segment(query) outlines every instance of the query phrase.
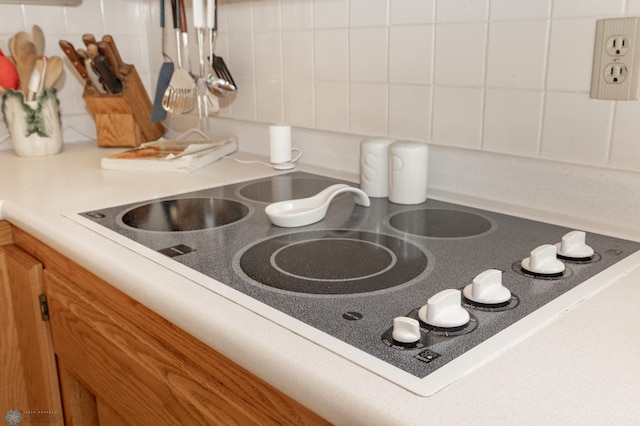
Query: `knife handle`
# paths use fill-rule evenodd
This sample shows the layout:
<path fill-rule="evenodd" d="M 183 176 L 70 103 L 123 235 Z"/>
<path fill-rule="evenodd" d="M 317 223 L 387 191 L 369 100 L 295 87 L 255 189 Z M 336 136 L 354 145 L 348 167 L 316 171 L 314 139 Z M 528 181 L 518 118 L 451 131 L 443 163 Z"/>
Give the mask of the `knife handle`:
<path fill-rule="evenodd" d="M 102 41 L 108 44 L 115 58 L 117 69 L 122 76 L 125 77 L 128 75 L 131 69 L 131 65 L 125 63 L 122 59 L 118 49 L 114 40 L 112 36 L 107 34 L 102 37 Z"/>
<path fill-rule="evenodd" d="M 117 60 L 114 53 L 110 46 L 106 43 L 102 41 L 97 44 L 100 55 L 104 56 L 109 66 L 115 75 L 120 78 L 122 77 L 121 73 L 119 72 Z"/>
<path fill-rule="evenodd" d="M 76 51 L 74 47 L 70 42 L 63 40 L 59 40 L 59 45 L 73 66 L 78 72 L 82 78 L 86 81 L 88 77 L 87 71 L 84 64 L 78 56 Z"/>
<path fill-rule="evenodd" d="M 172 18 L 173 24 L 173 28 L 178 30 L 179 26 L 178 22 L 179 18 L 179 12 L 178 7 L 176 3 L 176 0 L 171 0 Z"/>
<path fill-rule="evenodd" d="M 185 10 L 184 0 L 178 0 L 179 4 L 180 25 L 180 29 L 181 33 L 187 33 L 187 22 Z"/>
<path fill-rule="evenodd" d="M 99 55 L 94 58 L 92 62 L 97 72 L 100 76 L 102 81 L 107 88 L 112 93 L 116 94 L 122 92 L 123 88 L 121 80 L 118 78 L 116 76 L 109 65 L 106 58 L 102 55 Z"/>
<path fill-rule="evenodd" d="M 94 35 L 89 33 L 86 33 L 82 35 L 82 38 L 83 42 L 87 48 L 89 45 L 90 44 L 97 44 L 96 39 Z"/>

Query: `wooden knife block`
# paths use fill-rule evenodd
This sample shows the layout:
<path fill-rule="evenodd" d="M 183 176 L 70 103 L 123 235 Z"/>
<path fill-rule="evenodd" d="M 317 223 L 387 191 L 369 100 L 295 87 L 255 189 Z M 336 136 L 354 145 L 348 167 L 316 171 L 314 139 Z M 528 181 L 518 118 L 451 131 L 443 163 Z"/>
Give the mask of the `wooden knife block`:
<path fill-rule="evenodd" d="M 142 143 L 160 138 L 164 132 L 161 122 L 151 123 L 152 103 L 146 91 L 134 66 L 131 66 L 129 74 L 123 80 L 123 91 L 117 94 L 101 94 L 91 85 L 85 86 L 83 98 L 96 123 L 97 137 L 98 146 L 105 147 L 136 147 Z"/>

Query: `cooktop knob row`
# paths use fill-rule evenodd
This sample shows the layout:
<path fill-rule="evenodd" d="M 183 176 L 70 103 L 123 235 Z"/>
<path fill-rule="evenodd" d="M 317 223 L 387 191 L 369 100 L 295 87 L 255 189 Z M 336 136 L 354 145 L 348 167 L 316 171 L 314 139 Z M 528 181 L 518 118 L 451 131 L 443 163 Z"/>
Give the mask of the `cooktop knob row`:
<path fill-rule="evenodd" d="M 563 236 L 561 242 L 556 244 L 557 254 L 562 257 L 572 259 L 580 259 L 589 258 L 595 254 L 593 248 L 586 244 L 586 235 L 584 231 L 572 231 Z"/>
<path fill-rule="evenodd" d="M 427 304 L 421 307 L 418 312 L 420 320 L 431 326 L 445 328 L 452 328 L 466 325 L 470 320 L 470 315 L 467 310 L 461 306 L 462 294 L 459 290 L 453 289 L 446 289 L 434 295 L 428 299 Z"/>
<path fill-rule="evenodd" d="M 395 341 L 403 343 L 414 343 L 420 340 L 421 336 L 420 327 L 419 322 L 415 319 L 407 317 L 396 317 L 393 322 L 393 326 L 392 337 Z"/>
<path fill-rule="evenodd" d="M 485 304 L 498 304 L 506 302 L 510 300 L 511 296 L 510 290 L 503 286 L 502 279 L 502 271 L 497 269 L 490 269 L 481 273 L 474 278 L 472 283 L 468 285 L 464 288 L 463 293 L 465 298 L 474 302 Z"/>
<path fill-rule="evenodd" d="M 565 264 L 558 258 L 565 259 L 588 259 L 594 255 L 594 250 L 590 246 L 586 244 L 586 232 L 574 230 L 564 235 L 560 243 L 552 244 L 545 244 L 538 247 L 531 251 L 530 256 L 522 260 L 521 265 L 524 270 L 537 274 L 546 275 L 561 275 L 565 270 Z"/>

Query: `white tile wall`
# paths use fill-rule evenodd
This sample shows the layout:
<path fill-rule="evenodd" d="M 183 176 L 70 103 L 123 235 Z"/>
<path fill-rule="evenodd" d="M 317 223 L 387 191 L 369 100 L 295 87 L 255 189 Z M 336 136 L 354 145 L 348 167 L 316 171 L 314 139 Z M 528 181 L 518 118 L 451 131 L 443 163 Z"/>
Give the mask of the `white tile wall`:
<path fill-rule="evenodd" d="M 224 57 L 241 89 L 234 99 L 223 101 L 220 116 L 267 123 L 278 122 L 306 128 L 364 135 L 385 135 L 448 146 L 588 164 L 606 168 L 619 168 L 640 171 L 640 102 L 590 100 L 589 91 L 595 20 L 607 17 L 640 16 L 640 0 L 219 0 L 219 36 L 216 53 Z M 121 46 L 125 60 L 135 63 L 152 95 L 161 59 L 159 52 L 158 6 L 156 0 L 84 0 L 80 7 L 0 5 L 0 48 L 6 51 L 7 39 L 14 33 L 39 23 L 50 37 L 47 54 L 58 54 L 57 39 L 65 38 L 79 45 L 82 32 L 112 33 Z M 86 114 L 77 77 L 69 68 L 60 92 L 64 120 L 71 122 Z"/>

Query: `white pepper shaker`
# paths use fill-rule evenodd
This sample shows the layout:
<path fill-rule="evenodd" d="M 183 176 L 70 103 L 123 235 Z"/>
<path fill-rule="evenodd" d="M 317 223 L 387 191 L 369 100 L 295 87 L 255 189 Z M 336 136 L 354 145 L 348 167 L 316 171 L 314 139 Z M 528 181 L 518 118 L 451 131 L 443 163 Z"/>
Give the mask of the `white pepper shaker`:
<path fill-rule="evenodd" d="M 389 201 L 398 204 L 405 204 L 409 205 L 422 203 L 426 201 L 427 197 L 428 148 L 426 144 L 418 142 L 406 141 L 399 141 L 389 145 L 389 158 L 388 195 Z"/>

